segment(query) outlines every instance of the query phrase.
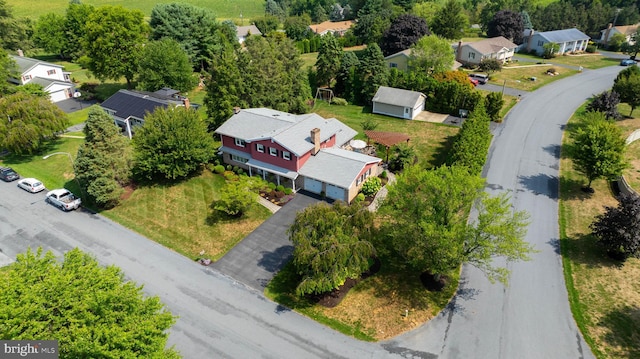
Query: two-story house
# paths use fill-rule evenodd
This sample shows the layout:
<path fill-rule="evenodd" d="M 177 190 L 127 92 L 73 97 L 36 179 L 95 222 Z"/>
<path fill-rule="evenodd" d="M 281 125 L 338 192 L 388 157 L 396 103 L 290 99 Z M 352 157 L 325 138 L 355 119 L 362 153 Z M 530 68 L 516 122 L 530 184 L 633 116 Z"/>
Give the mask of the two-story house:
<path fill-rule="evenodd" d="M 15 63 L 17 67 L 19 78 L 10 79 L 10 81 L 19 85 L 24 85 L 29 83 L 33 83 L 41 85 L 45 92 L 49 93 L 51 102 L 58 102 L 72 97 L 75 91 L 75 87 L 70 78 L 70 73 L 64 71 L 62 66 L 35 59 L 22 56 L 8 55 Z"/>
<path fill-rule="evenodd" d="M 350 202 L 357 194 L 367 177 L 379 175 L 381 159 L 344 149 L 357 132 L 336 119 L 325 119 L 316 114 L 296 115 L 266 108 L 240 109 L 215 131 L 222 139 L 221 151 L 224 162 L 247 170 L 250 175 L 259 175 L 268 180 L 296 190 L 303 189 L 316 194 L 324 194 L 329 198 Z"/>

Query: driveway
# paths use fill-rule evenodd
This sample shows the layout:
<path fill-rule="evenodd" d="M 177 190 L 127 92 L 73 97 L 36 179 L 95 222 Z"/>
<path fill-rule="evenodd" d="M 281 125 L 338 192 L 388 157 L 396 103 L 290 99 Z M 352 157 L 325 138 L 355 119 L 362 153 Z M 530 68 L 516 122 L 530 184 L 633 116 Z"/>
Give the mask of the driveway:
<path fill-rule="evenodd" d="M 72 98 L 61 101 L 55 103 L 63 112 L 67 113 L 71 113 L 90 107 L 98 102 L 95 100 L 90 100 L 88 101 L 79 99 Z"/>
<path fill-rule="evenodd" d="M 216 270 L 250 287 L 262 292 L 272 278 L 287 262 L 292 257 L 293 247 L 286 232 L 294 220 L 297 212 L 309 206 L 319 202 L 319 200 L 299 192 L 293 199 L 264 222 L 223 257 L 211 265 Z"/>

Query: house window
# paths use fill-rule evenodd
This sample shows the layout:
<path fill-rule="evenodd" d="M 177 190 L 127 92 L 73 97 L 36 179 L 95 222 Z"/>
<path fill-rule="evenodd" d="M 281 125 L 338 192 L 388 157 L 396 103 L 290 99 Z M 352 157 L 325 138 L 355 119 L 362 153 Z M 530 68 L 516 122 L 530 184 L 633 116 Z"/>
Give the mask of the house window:
<path fill-rule="evenodd" d="M 283 150 L 282 155 L 283 159 L 287 160 L 291 160 L 291 156 L 290 152 L 284 151 Z"/>
<path fill-rule="evenodd" d="M 475 53 L 471 52 L 469 54 L 469 58 L 471 59 L 475 59 Z"/>
<path fill-rule="evenodd" d="M 398 66 L 398 64 L 396 63 L 391 63 L 389 64 L 390 68 L 397 68 Z"/>
<path fill-rule="evenodd" d="M 47 71 L 47 75 L 52 75 L 56 73 L 56 70 L 54 69 L 50 70 Z"/>
<path fill-rule="evenodd" d="M 258 143 L 257 145 L 256 143 L 256 150 L 261 153 L 264 153 L 265 152 L 265 148 L 264 145 Z"/>
<path fill-rule="evenodd" d="M 231 155 L 231 159 L 234 161 L 242 163 L 247 163 L 249 160 L 246 158 L 235 155 Z"/>
<path fill-rule="evenodd" d="M 235 145 L 239 147 L 245 147 L 246 143 L 244 140 L 237 138 L 235 138 Z"/>
<path fill-rule="evenodd" d="M 544 44 L 545 43 L 541 40 L 538 41 L 538 46 L 543 46 Z"/>
<path fill-rule="evenodd" d="M 30 75 L 25 75 L 22 77 L 24 82 L 25 81 L 32 79 L 32 76 Z"/>
<path fill-rule="evenodd" d="M 270 147 L 269 148 L 269 154 L 272 156 L 277 156 L 278 154 L 278 150 L 276 148 Z"/>

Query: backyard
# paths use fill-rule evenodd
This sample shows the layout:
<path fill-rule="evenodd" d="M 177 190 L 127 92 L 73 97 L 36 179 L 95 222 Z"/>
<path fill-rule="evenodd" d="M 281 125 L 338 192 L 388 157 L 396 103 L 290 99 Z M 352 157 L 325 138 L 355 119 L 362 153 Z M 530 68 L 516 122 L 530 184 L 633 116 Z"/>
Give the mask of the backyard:
<path fill-rule="evenodd" d="M 571 161 L 563 150 L 561 161 L 560 186 L 560 214 L 561 238 L 565 275 L 569 296 L 574 317 L 585 338 L 598 358 L 640 358 L 640 260 L 631 258 L 622 266 L 617 262 L 609 259 L 590 234 L 589 226 L 597 214 L 604 212 L 604 206 L 617 206 L 617 202 L 607 181 L 603 180 L 594 181 L 595 194 L 587 194 L 580 189 L 586 184 L 585 178 L 573 169 Z M 640 128 L 640 118 L 617 121 L 626 136 L 636 129 Z M 577 121 L 575 116 L 568 125 L 567 131 L 571 131 Z M 621 105 L 621 111 L 628 114 L 628 106 Z M 627 171 L 638 171 L 640 167 L 635 167 Z M 565 132 L 564 142 L 567 143 L 568 137 Z"/>

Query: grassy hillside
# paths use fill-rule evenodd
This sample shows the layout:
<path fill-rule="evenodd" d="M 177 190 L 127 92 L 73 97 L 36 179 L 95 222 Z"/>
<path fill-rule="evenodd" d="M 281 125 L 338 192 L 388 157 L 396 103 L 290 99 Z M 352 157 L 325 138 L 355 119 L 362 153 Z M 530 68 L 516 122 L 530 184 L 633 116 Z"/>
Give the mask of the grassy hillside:
<path fill-rule="evenodd" d="M 200 7 L 211 9 L 215 14 L 217 19 L 229 19 L 240 20 L 240 13 L 245 21 L 245 26 L 249 19 L 264 15 L 264 8 L 265 0 L 139 0 L 135 1 L 115 0 L 83 0 L 83 2 L 94 6 L 111 5 L 120 5 L 127 8 L 138 9 L 142 11 L 146 16 L 149 16 L 153 7 L 159 3 L 166 3 L 179 2 L 188 3 Z M 69 0 L 7 0 L 7 2 L 13 9 L 15 17 L 27 17 L 37 19 L 41 15 L 51 12 L 63 14 L 68 6 Z"/>

